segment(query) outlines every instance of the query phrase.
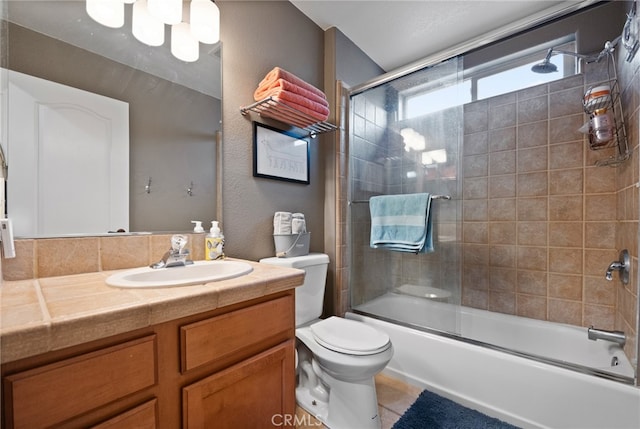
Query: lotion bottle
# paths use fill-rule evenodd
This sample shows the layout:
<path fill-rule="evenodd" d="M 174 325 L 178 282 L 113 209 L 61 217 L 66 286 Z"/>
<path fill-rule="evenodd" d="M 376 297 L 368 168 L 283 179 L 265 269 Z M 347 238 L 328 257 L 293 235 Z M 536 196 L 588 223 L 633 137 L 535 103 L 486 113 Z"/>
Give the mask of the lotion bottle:
<path fill-rule="evenodd" d="M 205 256 L 206 260 L 215 260 L 224 258 L 223 248 L 224 242 L 224 238 L 217 221 L 212 221 L 212 226 L 211 226 L 209 234 L 207 234 L 205 241 Z"/>

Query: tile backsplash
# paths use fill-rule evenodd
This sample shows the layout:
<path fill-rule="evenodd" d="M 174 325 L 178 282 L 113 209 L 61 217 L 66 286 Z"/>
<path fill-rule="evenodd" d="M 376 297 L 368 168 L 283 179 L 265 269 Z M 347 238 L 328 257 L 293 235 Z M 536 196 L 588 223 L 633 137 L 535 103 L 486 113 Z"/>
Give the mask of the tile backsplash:
<path fill-rule="evenodd" d="M 2 260 L 2 269 L 3 279 L 7 281 L 59 276 L 139 267 L 148 265 L 160 259 L 170 247 L 171 234 L 139 235 L 87 237 L 28 239 L 16 239 L 16 258 Z M 204 244 L 205 234 L 192 234 L 185 234 L 190 238 L 187 246 L 193 260 L 204 260 Z"/>

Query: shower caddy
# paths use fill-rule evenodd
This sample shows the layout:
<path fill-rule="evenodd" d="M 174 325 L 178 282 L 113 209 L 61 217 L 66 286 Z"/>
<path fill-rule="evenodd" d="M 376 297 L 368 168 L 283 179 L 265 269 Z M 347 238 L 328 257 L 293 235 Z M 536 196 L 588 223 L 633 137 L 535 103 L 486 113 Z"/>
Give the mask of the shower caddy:
<path fill-rule="evenodd" d="M 615 167 L 629 159 L 631 152 L 628 143 L 621 100 L 620 86 L 618 80 L 613 52 L 613 47 L 614 43 L 607 42 L 603 51 L 593 62 L 599 62 L 602 58 L 606 58 L 607 64 L 607 80 L 589 88 L 585 93 L 582 102 L 584 111 L 589 115 L 589 145 L 591 150 L 600 150 L 610 148 L 616 148 L 617 153 L 610 157 L 596 161 L 595 166 L 610 166 Z M 608 142 L 604 144 L 599 144 L 595 142 L 595 132 L 591 127 L 592 121 L 597 111 L 607 110 L 611 111 L 612 128 L 613 138 Z M 608 84 L 611 93 L 607 96 L 594 97 L 597 89 L 604 84 Z"/>

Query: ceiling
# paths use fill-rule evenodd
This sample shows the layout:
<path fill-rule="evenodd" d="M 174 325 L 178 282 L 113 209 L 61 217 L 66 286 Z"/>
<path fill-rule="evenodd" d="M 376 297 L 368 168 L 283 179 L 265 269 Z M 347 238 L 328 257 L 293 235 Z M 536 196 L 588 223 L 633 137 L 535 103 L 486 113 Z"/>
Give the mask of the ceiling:
<path fill-rule="evenodd" d="M 558 1 L 554 0 L 344 0 L 289 0 L 323 30 L 333 27 L 338 29 L 386 71 L 390 71 L 503 28 L 534 17 L 543 17 L 585 2 L 581 0 Z"/>
<path fill-rule="evenodd" d="M 448 49 L 531 17 L 545 16 L 581 3 L 592 3 L 596 0 L 335 0 L 289 0 L 323 30 L 333 27 L 337 28 L 386 71 L 390 71 Z M 207 82 L 197 68 L 176 62 L 169 53 L 153 47 L 141 53 L 134 48 L 140 44 L 131 37 L 129 30 L 116 31 L 99 26 L 84 15 L 84 1 L 72 0 L 49 0 L 31 1 L 16 0 L 8 2 L 9 20 L 92 51 L 97 51 L 113 59 L 174 81 L 180 79 L 180 83 L 219 98 L 219 88 L 203 88 L 202 82 Z M 219 61 L 217 45 L 212 49 L 202 45 L 200 63 L 213 63 L 202 70 L 219 70 Z M 164 64 L 172 64 L 157 70 L 153 69 L 154 57 L 162 56 Z M 82 36 L 78 41 L 72 29 L 81 29 Z M 114 32 L 117 40 L 114 44 Z"/>

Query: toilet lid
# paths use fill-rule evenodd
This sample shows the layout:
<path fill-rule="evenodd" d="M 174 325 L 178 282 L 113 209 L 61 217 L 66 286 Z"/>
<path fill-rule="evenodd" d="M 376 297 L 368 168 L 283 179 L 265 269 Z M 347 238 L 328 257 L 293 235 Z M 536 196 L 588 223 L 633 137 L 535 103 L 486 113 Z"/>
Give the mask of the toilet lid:
<path fill-rule="evenodd" d="M 310 328 L 315 340 L 321 345 L 331 350 L 342 353 L 357 355 L 365 355 L 374 354 L 385 350 L 388 346 L 390 340 L 388 335 L 360 322 L 333 316 L 313 324 Z"/>

